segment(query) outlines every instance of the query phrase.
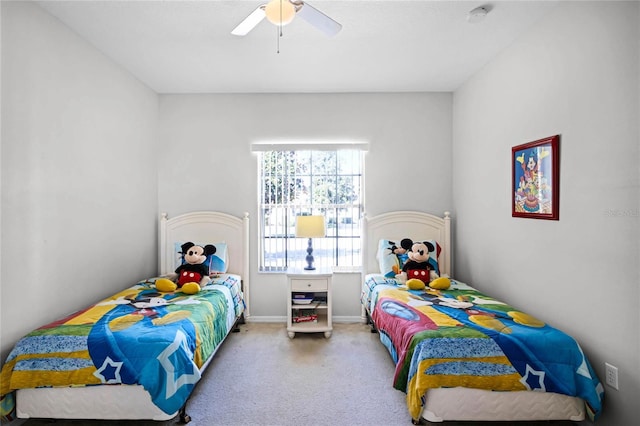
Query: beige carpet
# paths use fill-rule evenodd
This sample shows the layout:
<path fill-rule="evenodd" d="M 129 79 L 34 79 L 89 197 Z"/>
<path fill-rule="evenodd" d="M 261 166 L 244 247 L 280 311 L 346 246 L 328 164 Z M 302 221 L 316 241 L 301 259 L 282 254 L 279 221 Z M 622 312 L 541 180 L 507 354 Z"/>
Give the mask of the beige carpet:
<path fill-rule="evenodd" d="M 404 401 L 404 394 L 392 388 L 393 362 L 375 334 L 370 333 L 369 328 L 362 324 L 337 324 L 331 338 L 326 339 L 323 333 L 309 334 L 297 333 L 294 339 L 289 339 L 284 324 L 249 324 L 241 327 L 241 333 L 232 335 L 218 353 L 218 357 L 206 372 L 205 383 L 196 389 L 187 411 L 195 421 L 205 417 L 209 423 L 201 424 L 242 425 L 368 425 L 376 424 L 393 425 L 412 425 Z M 218 378 L 221 386 L 215 386 Z M 229 369 L 233 364 L 235 372 Z"/>
<path fill-rule="evenodd" d="M 255 425 L 292 426 L 343 426 L 412 425 L 405 403 L 405 394 L 392 388 L 394 368 L 392 360 L 376 334 L 370 333 L 369 327 L 363 324 L 336 324 L 331 338 L 325 339 L 323 334 L 296 334 L 295 338 L 288 339 L 285 324 L 250 323 L 240 326 L 240 332 L 231 334 L 221 347 L 197 386 L 187 406 L 187 412 L 192 418 L 190 426 L 251 426 Z M 102 425 L 144 425 L 165 426 L 177 424 L 179 419 L 166 422 L 66 421 L 56 421 L 55 425 L 93 426 Z M 31 419 L 21 424 L 25 426 L 51 425 L 52 421 Z M 545 425 L 572 425 L 567 422 L 540 422 Z M 447 425 L 471 425 L 471 422 L 447 423 Z M 530 422 L 517 425 L 533 425 L 538 423 Z"/>

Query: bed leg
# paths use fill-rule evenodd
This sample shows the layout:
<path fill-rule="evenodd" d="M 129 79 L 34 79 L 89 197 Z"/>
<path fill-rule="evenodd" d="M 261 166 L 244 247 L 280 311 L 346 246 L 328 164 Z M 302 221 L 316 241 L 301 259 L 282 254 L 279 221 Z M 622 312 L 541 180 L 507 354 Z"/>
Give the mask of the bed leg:
<path fill-rule="evenodd" d="M 244 313 L 243 313 L 234 324 L 232 328 L 232 332 L 236 333 L 240 332 L 240 328 L 239 325 L 241 324 L 245 324 L 245 322 Z"/>
<path fill-rule="evenodd" d="M 191 417 L 186 413 L 186 403 L 179 411 L 179 415 L 180 419 L 179 422 L 183 424 L 189 423 L 191 421 Z"/>
<path fill-rule="evenodd" d="M 373 333 L 377 333 L 377 329 L 375 325 L 368 312 L 366 318 L 367 318 L 367 322 L 370 326 L 370 332 Z"/>

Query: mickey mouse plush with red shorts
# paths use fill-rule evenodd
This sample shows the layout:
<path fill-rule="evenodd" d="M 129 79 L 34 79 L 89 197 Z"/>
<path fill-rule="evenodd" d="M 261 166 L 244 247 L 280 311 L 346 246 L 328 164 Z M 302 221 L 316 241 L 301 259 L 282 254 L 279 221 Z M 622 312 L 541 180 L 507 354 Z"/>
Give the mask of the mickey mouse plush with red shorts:
<path fill-rule="evenodd" d="M 438 278 L 438 275 L 429 263 L 430 252 L 434 251 L 435 247 L 430 243 L 425 241 L 426 242 L 414 242 L 408 252 L 408 259 L 402 268 L 403 274 L 407 280 L 412 279 L 418 279 L 428 285 L 431 280 Z"/>
<path fill-rule="evenodd" d="M 172 292 L 179 288 L 183 293 L 190 294 L 194 294 L 200 291 L 202 286 L 206 285 L 210 281 L 209 272 L 209 266 L 205 263 L 208 257 L 216 252 L 216 247 L 210 244 L 203 246 L 196 245 L 191 242 L 186 242 L 181 246 L 183 262 L 175 271 L 175 273 L 159 278 L 155 283 L 157 290 L 163 292 Z"/>
<path fill-rule="evenodd" d="M 208 266 L 204 263 L 208 257 L 216 252 L 216 246 L 209 244 L 203 247 L 190 242 L 186 242 L 181 246 L 184 263 L 179 266 L 175 271 L 178 276 L 177 283 L 179 287 L 191 282 L 195 282 L 204 285 L 209 281 L 209 271 Z"/>

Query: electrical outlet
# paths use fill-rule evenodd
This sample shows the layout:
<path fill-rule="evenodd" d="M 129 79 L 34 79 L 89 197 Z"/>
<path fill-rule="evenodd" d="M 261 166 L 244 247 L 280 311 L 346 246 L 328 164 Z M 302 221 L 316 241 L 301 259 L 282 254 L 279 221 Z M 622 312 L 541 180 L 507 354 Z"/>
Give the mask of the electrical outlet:
<path fill-rule="evenodd" d="M 605 363 L 605 380 L 606 384 L 612 387 L 617 390 L 618 390 L 618 368 L 608 363 Z"/>

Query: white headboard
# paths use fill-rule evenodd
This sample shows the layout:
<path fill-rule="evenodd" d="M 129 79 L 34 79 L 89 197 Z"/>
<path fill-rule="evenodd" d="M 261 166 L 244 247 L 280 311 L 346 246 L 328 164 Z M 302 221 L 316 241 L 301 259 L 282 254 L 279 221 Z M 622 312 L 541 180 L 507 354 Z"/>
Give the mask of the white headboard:
<path fill-rule="evenodd" d="M 159 226 L 159 257 L 160 275 L 174 272 L 174 267 L 176 256 L 175 243 L 191 241 L 197 243 L 205 243 L 226 242 L 229 260 L 227 272 L 236 274 L 241 276 L 243 285 L 243 292 L 247 308 L 244 315 L 248 317 L 249 297 L 249 217 L 247 212 L 241 218 L 224 213 L 211 211 L 198 211 L 184 214 L 169 218 L 166 212 L 161 214 Z"/>
<path fill-rule="evenodd" d="M 414 211 L 398 211 L 381 214 L 373 217 L 364 217 L 365 230 L 364 234 L 365 240 L 363 245 L 365 252 L 363 270 L 365 274 L 380 272 L 377 257 L 376 258 L 379 239 L 387 239 L 400 242 L 403 238 L 408 238 L 425 240 L 430 239 L 436 240 L 442 249 L 438 261 L 441 275 L 447 275 L 452 276 L 451 265 L 451 236 L 450 213 L 445 211 L 444 217 L 439 217 L 426 213 Z"/>

